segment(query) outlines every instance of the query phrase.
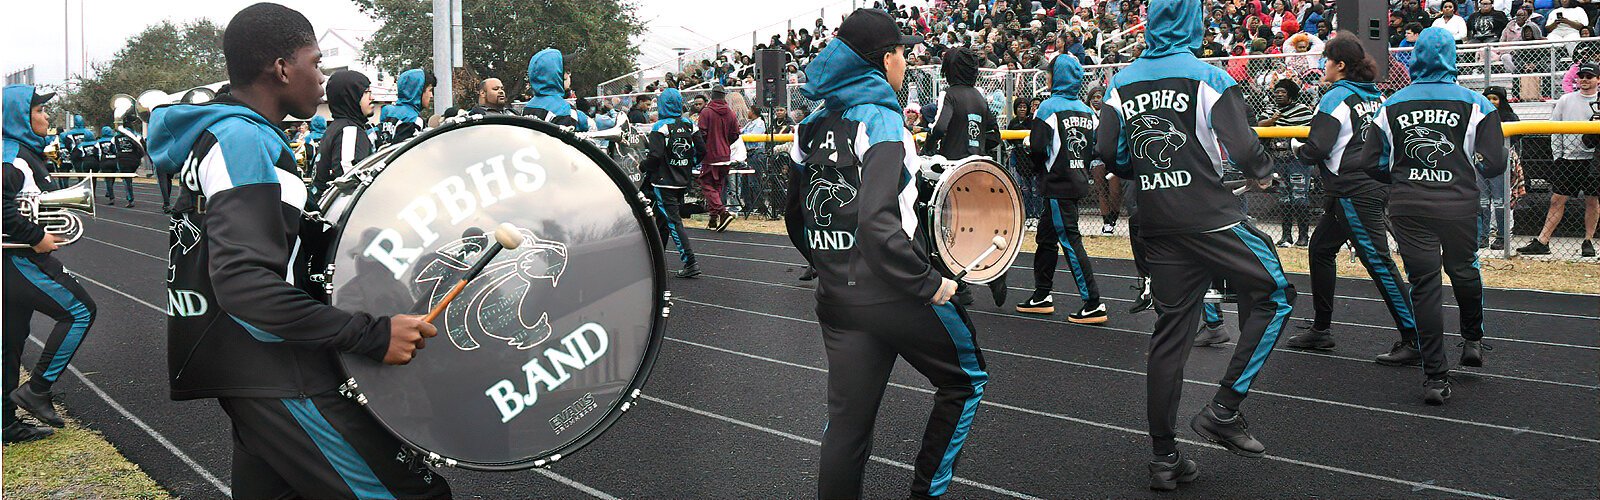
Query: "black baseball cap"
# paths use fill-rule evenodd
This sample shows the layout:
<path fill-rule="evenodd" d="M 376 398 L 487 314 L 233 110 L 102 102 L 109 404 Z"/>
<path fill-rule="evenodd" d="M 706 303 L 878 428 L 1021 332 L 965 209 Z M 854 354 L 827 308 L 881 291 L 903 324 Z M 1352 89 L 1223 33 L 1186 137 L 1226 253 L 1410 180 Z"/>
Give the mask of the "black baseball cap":
<path fill-rule="evenodd" d="M 1600 75 L 1600 64 L 1593 62 L 1584 62 L 1579 65 L 1577 74 L 1581 75 L 1586 73 L 1593 75 Z"/>
<path fill-rule="evenodd" d="M 902 34 L 893 17 L 886 10 L 862 8 L 856 10 L 843 21 L 839 27 L 836 36 L 859 55 L 870 62 L 875 60 L 870 56 L 891 50 L 896 46 L 907 46 L 919 44 L 924 40 L 922 36 Z"/>
<path fill-rule="evenodd" d="M 35 89 L 35 93 L 32 99 L 31 106 L 38 106 L 47 103 L 55 97 L 56 93 L 52 92 L 40 94 Z"/>

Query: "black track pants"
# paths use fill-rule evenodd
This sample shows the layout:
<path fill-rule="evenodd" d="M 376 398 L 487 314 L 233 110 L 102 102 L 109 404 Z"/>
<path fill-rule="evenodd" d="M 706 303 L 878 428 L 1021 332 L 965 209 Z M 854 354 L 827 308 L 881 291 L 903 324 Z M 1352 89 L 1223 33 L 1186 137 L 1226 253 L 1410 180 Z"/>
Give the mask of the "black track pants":
<path fill-rule="evenodd" d="M 1067 199 L 1045 199 L 1045 212 L 1040 218 L 1036 235 L 1037 246 L 1034 257 L 1035 290 L 1053 291 L 1053 277 L 1056 266 L 1058 245 L 1066 256 L 1069 269 L 1073 276 L 1078 292 L 1086 308 L 1097 305 L 1101 298 L 1089 258 L 1083 244 L 1078 222 L 1077 200 Z"/>
<path fill-rule="evenodd" d="M 1415 310 L 1419 348 L 1423 354 L 1424 372 L 1429 378 L 1441 377 L 1448 373 L 1449 367 L 1444 352 L 1442 290 L 1441 270 L 1450 276 L 1460 315 L 1460 334 L 1466 340 L 1482 340 L 1483 292 L 1477 257 L 1478 227 L 1474 218 L 1456 220 L 1401 216 L 1391 216 L 1395 236 L 1411 288 L 1410 298 Z"/>
<path fill-rule="evenodd" d="M 173 179 L 173 174 L 158 171 L 156 175 L 156 180 L 162 199 L 162 207 L 171 207 L 171 195 Z M 321 195 L 320 191 L 316 194 Z"/>
<path fill-rule="evenodd" d="M 936 387 L 933 407 L 914 466 L 911 496 L 938 496 L 944 494 L 953 478 L 955 463 L 970 428 L 988 378 L 984 361 L 966 312 L 952 302 L 938 307 L 914 301 L 860 306 L 844 306 L 819 303 L 817 307 L 828 363 L 828 422 L 822 439 L 818 495 L 822 499 L 859 498 L 862 494 L 862 473 L 871 452 L 874 424 L 882 397 L 897 357 L 903 358 Z"/>
<path fill-rule="evenodd" d="M 220 398 L 219 403 L 232 421 L 234 442 L 232 481 L 234 499 L 256 499 L 449 498 L 451 494 L 447 481 L 402 453 L 403 445 L 383 429 L 367 411 L 352 401 L 334 392 L 308 398 L 277 399 L 267 398 Z"/>
<path fill-rule="evenodd" d="M 1309 257 L 1315 315 L 1314 326 L 1319 329 L 1327 329 L 1331 323 L 1337 278 L 1337 256 L 1343 244 L 1349 242 L 1384 299 L 1402 339 L 1409 342 L 1417 341 L 1416 322 L 1407 288 L 1401 281 L 1400 273 L 1388 246 L 1388 224 L 1384 217 L 1387 200 L 1386 190 L 1375 190 L 1349 198 L 1327 197 L 1323 214 L 1310 240 Z"/>
<path fill-rule="evenodd" d="M 666 239 L 675 244 L 680 254 L 680 259 L 685 267 L 695 266 L 696 260 L 688 236 L 684 231 L 680 212 L 685 194 L 686 189 L 677 189 L 652 187 L 659 216 L 658 223 L 662 233 Z"/>
<path fill-rule="evenodd" d="M 1285 277 L 1270 237 L 1243 223 L 1228 229 L 1207 233 L 1144 237 L 1146 260 L 1151 273 L 1152 291 L 1158 316 L 1149 352 L 1147 375 L 1149 429 L 1156 455 L 1174 452 L 1176 414 L 1181 394 L 1184 368 L 1203 313 L 1202 298 L 1215 277 L 1223 278 L 1237 294 L 1240 336 L 1233 357 L 1212 401 L 1231 408 L 1238 407 L 1270 354 L 1292 312 L 1295 290 Z"/>
<path fill-rule="evenodd" d="M 22 352 L 28 341 L 31 320 L 35 312 L 44 313 L 56 322 L 35 365 L 31 371 L 29 384 L 35 392 L 48 392 L 67 367 L 95 319 L 96 305 L 79 283 L 67 273 L 60 261 L 49 255 L 36 255 L 7 251 L 4 256 L 3 347 L 4 393 L 0 393 L 0 399 L 4 399 L 4 425 L 10 425 L 16 419 L 16 407 L 5 395 L 18 386 Z"/>

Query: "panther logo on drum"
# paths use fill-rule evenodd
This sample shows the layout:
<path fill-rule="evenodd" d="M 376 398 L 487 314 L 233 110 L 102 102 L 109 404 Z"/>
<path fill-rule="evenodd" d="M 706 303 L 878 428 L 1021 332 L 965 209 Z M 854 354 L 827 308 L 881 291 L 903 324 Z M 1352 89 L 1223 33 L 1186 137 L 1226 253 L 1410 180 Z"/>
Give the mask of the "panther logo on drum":
<path fill-rule="evenodd" d="M 504 251 L 463 289 L 461 296 L 446 308 L 444 315 L 444 330 L 451 342 L 461 350 L 479 349 L 478 335 L 500 339 L 520 350 L 529 349 L 548 340 L 552 333 L 548 312 L 535 309 L 537 300 L 528 298 L 530 294 L 556 288 L 567 265 L 567 247 L 564 243 L 540 238 L 530 230 L 521 229 L 525 242 L 517 249 Z M 474 235 L 450 242 L 435 252 L 437 258 L 425 266 L 414 282 L 428 291 L 430 307 L 441 299 L 462 273 L 470 268 L 473 257 L 486 248 L 492 235 Z"/>
<path fill-rule="evenodd" d="M 1170 167 L 1171 155 L 1186 144 L 1186 138 L 1171 121 L 1152 114 L 1145 114 L 1133 119 L 1131 124 L 1133 128 L 1132 139 L 1133 154 L 1137 157 L 1151 161 L 1159 170 Z"/>

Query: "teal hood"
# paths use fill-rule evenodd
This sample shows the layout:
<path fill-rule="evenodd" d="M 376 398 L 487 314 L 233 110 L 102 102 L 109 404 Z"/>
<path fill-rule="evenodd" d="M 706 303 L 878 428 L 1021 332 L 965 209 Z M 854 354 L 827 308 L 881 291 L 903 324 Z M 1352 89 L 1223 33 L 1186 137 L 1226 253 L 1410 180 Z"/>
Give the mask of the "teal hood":
<path fill-rule="evenodd" d="M 104 140 L 109 140 L 115 136 L 115 134 L 111 127 L 107 126 L 103 126 L 100 131 L 100 137 Z"/>
<path fill-rule="evenodd" d="M 13 161 L 22 147 L 26 147 L 36 152 L 41 152 L 44 144 L 44 138 L 33 131 L 31 113 L 35 87 L 31 85 L 16 84 L 5 86 L 0 101 L 0 121 L 3 126 L 3 162 L 8 163 Z"/>
<path fill-rule="evenodd" d="M 312 117 L 309 123 L 309 132 L 308 134 L 311 140 L 316 141 L 320 141 L 324 137 L 327 126 L 327 119 L 319 115 L 317 115 Z"/>
<path fill-rule="evenodd" d="M 1140 56 L 1144 58 L 1153 58 L 1182 53 L 1192 53 L 1201 46 L 1203 39 L 1203 12 L 1200 0 L 1153 0 L 1148 7 L 1145 38 L 1147 47 Z"/>
<path fill-rule="evenodd" d="M 527 71 L 527 80 L 532 90 L 532 95 L 536 97 L 549 96 L 564 97 L 565 93 L 564 82 L 564 63 L 563 56 L 559 50 L 552 48 L 546 48 L 533 55 L 530 59 Z"/>
<path fill-rule="evenodd" d="M 1052 63 L 1051 80 L 1051 92 L 1053 96 L 1061 96 L 1078 101 L 1084 73 L 1083 69 L 1076 57 L 1064 53 L 1055 57 Z"/>
<path fill-rule="evenodd" d="M 669 88 L 661 92 L 659 101 L 658 112 L 658 119 L 676 118 L 681 116 L 684 111 L 682 93 L 677 89 L 673 88 Z"/>
<path fill-rule="evenodd" d="M 866 61 L 840 39 L 835 38 L 805 67 L 807 82 L 799 91 L 808 99 L 823 101 L 826 108 L 842 113 L 860 104 L 876 104 L 899 114 L 900 110 L 898 98 L 883 72 Z"/>
<path fill-rule="evenodd" d="M 1455 83 L 1457 74 L 1456 61 L 1456 47 L 1453 35 L 1446 29 L 1439 27 L 1430 27 L 1420 33 L 1413 51 L 1412 62 L 1408 70 L 1414 82 L 1436 82 Z"/>
<path fill-rule="evenodd" d="M 223 147 L 224 160 L 230 165 L 248 165 L 266 158 L 268 165 L 288 148 L 283 132 L 254 110 L 230 98 L 221 98 L 204 104 L 180 104 L 161 106 L 152 111 L 147 144 L 152 163 L 158 172 L 173 173 L 178 172 L 196 143 L 209 130 Z M 263 137 L 274 137 L 278 141 L 262 141 Z"/>
<path fill-rule="evenodd" d="M 75 128 L 80 129 L 85 129 L 85 120 L 83 116 L 79 115 L 73 115 L 73 123 Z"/>
<path fill-rule="evenodd" d="M 422 98 L 426 85 L 426 74 L 420 69 L 412 69 L 404 72 L 399 76 L 397 84 L 397 104 L 408 106 L 420 112 L 422 105 Z"/>

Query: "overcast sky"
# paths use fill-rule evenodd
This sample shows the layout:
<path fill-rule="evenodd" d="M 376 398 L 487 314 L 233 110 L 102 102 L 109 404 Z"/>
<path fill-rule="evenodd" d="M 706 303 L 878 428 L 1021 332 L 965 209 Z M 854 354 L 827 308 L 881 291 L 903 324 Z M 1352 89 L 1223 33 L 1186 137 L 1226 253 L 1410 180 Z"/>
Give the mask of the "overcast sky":
<path fill-rule="evenodd" d="M 163 19 L 182 21 L 206 17 L 223 25 L 235 12 L 260 0 L 2 0 L 6 2 L 6 28 L 0 31 L 0 74 L 35 65 L 39 83 L 58 83 L 64 79 L 65 57 L 73 74 L 79 73 L 85 51 L 89 62 L 108 60 L 134 34 Z M 813 19 L 818 8 L 829 8 L 830 19 L 846 11 L 852 0 L 787 0 L 780 2 L 737 0 L 638 0 L 641 17 L 657 28 L 682 26 L 716 41 L 736 37 L 747 43 L 749 31 L 794 17 Z M 376 24 L 361 13 L 353 2 L 346 0 L 277 0 L 283 4 L 305 13 L 319 34 L 330 28 L 376 29 Z M 79 13 L 84 13 L 80 31 Z M 856 0 L 865 5 L 871 0 Z"/>

